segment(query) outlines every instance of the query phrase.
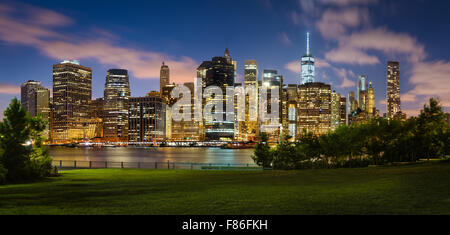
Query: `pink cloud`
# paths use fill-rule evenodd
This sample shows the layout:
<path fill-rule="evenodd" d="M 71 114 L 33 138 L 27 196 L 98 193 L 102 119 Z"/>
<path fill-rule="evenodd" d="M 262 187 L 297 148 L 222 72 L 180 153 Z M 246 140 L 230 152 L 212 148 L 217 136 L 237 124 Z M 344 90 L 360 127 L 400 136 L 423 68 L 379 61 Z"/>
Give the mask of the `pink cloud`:
<path fill-rule="evenodd" d="M 368 54 L 368 51 L 373 51 L 373 50 L 382 52 L 386 55 L 391 56 L 399 54 L 404 56 L 411 62 L 417 62 L 425 59 L 426 55 L 424 46 L 418 42 L 415 38 L 407 34 L 401 33 L 397 33 L 390 31 L 385 28 L 378 28 L 354 33 L 347 37 L 341 37 L 339 40 L 339 47 L 326 53 L 325 57 L 329 60 L 338 63 L 342 63 L 364 65 L 372 65 L 377 64 L 380 62 L 377 56 Z"/>
<path fill-rule="evenodd" d="M 338 77 L 342 78 L 342 81 L 340 85 L 338 85 L 339 88 L 343 88 L 352 87 L 356 86 L 356 85 L 355 81 L 351 80 L 350 77 L 355 77 L 355 75 L 353 72 L 353 71 L 342 68 L 338 69 L 339 68 L 333 68 L 334 71 Z"/>
<path fill-rule="evenodd" d="M 408 34 L 402 33 L 396 33 L 385 28 L 379 28 L 352 34 L 349 39 L 341 43 L 358 49 L 367 50 L 376 50 L 381 51 L 388 55 L 398 53 L 407 55 L 411 62 L 415 62 L 423 60 L 426 56 L 425 50 L 423 45 L 418 42 L 416 38 Z"/>
<path fill-rule="evenodd" d="M 420 113 L 420 109 L 402 109 L 402 112 L 406 113 L 407 117 L 418 116 Z"/>
<path fill-rule="evenodd" d="M 0 93 L 3 94 L 8 94 L 13 95 L 20 94 L 21 90 L 19 86 L 8 84 L 0 83 Z"/>
<path fill-rule="evenodd" d="M 341 47 L 330 51 L 325 54 L 326 59 L 336 63 L 356 64 L 359 65 L 372 65 L 380 63 L 378 57 L 371 55 L 370 55 L 363 51 L 362 50 L 350 47 Z"/>
<path fill-rule="evenodd" d="M 286 69 L 294 73 L 299 74 L 301 71 L 300 61 L 292 61 L 285 65 L 285 69 Z"/>
<path fill-rule="evenodd" d="M 438 61 L 434 62 L 422 62 L 415 64 L 412 70 L 412 74 L 408 82 L 415 86 L 413 89 L 409 91 L 401 97 L 403 102 L 416 102 L 416 100 L 422 101 L 426 101 L 428 97 L 438 97 L 444 107 L 450 107 L 450 83 L 448 82 L 450 78 L 450 62 L 444 61 Z"/>
<path fill-rule="evenodd" d="M 328 68 L 332 67 L 326 60 L 318 58 L 316 58 L 315 63 L 315 67 L 318 68 Z"/>
<path fill-rule="evenodd" d="M 288 45 L 292 45 L 292 42 L 289 37 L 285 32 L 282 32 L 280 35 L 280 39 L 284 44 Z"/>
<path fill-rule="evenodd" d="M 71 24 L 72 20 L 55 12 L 39 8 L 25 7 L 24 9 L 29 16 L 27 19 L 17 20 L 9 14 L 0 15 L 0 39 L 10 43 L 27 45 L 34 47 L 42 52 L 49 57 L 57 59 L 92 59 L 109 66 L 128 69 L 137 79 L 154 79 L 159 78 L 159 72 L 162 61 L 165 61 L 171 70 L 171 80 L 177 83 L 192 82 L 195 77 L 195 70 L 198 64 L 195 60 L 185 56 L 177 57 L 161 53 L 120 46 L 116 45 L 110 40 L 115 38 L 110 36 L 108 39 L 94 38 L 71 39 L 76 37 L 68 37 L 53 30 L 52 27 Z"/>
<path fill-rule="evenodd" d="M 349 28 L 354 28 L 363 25 L 368 24 L 369 20 L 369 15 L 368 10 L 354 7 L 335 10 L 328 9 L 324 12 L 321 19 L 315 24 L 317 28 L 323 37 L 331 39 L 337 39 L 341 37 L 347 33 Z"/>
<path fill-rule="evenodd" d="M 361 5 L 369 4 L 378 2 L 378 0 L 318 0 L 322 3 L 325 4 L 341 6 L 354 5 L 360 4 Z"/>
<path fill-rule="evenodd" d="M 27 5 L 25 5 L 25 9 L 24 10 L 29 13 L 30 17 L 29 21 L 31 23 L 48 26 L 63 26 L 68 25 L 73 23 L 73 20 L 66 16 L 50 10 L 33 6 Z"/>

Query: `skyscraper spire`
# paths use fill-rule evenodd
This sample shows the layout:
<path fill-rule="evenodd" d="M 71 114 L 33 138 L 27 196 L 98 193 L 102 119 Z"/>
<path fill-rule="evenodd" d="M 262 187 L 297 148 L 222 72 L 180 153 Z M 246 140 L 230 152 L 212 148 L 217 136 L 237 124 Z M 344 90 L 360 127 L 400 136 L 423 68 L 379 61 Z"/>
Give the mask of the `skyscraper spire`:
<path fill-rule="evenodd" d="M 306 55 L 311 55 L 310 52 L 310 34 L 311 33 L 307 32 L 307 48 Z"/>
<path fill-rule="evenodd" d="M 229 50 L 227 47 L 224 54 L 224 56 L 227 60 L 227 62 L 231 64 L 232 62 L 232 61 Z"/>
<path fill-rule="evenodd" d="M 303 84 L 315 82 L 315 68 L 314 63 L 315 65 L 315 60 L 310 51 L 310 34 L 311 33 L 307 32 L 307 47 L 306 54 L 302 56 L 301 61 L 301 84 Z"/>

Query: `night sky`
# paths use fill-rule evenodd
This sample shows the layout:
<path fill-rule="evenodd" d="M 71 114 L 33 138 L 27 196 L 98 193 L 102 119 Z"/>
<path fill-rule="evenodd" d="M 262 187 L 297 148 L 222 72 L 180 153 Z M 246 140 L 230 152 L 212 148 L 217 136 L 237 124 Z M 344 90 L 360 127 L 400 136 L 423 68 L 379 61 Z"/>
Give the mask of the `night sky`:
<path fill-rule="evenodd" d="M 265 69 L 277 69 L 284 77 L 285 83 L 299 83 L 300 75 L 299 59 L 306 51 L 306 32 L 311 32 L 311 52 L 318 61 L 316 65 L 316 82 L 332 83 L 332 88 L 343 95 L 355 90 L 358 74 L 365 74 L 374 85 L 377 109 L 385 113 L 386 63 L 389 59 L 400 61 L 401 73 L 400 77 L 402 108 L 408 115 L 416 115 L 429 97 L 439 97 L 447 112 L 450 111 L 450 19 L 450 5 L 449 1 L 401 0 L 390 1 L 376 0 L 260 0 L 199 1 L 195 0 L 181 1 L 120 1 L 116 0 L 102 1 L 89 0 L 63 1 L 50 0 L 40 1 L 7 1 L 0 2 L 0 111 L 2 112 L 14 96 L 20 97 L 20 84 L 28 80 L 42 81 L 45 87 L 52 88 L 52 65 L 64 59 L 78 59 L 82 65 L 93 68 L 93 98 L 102 97 L 106 71 L 111 68 L 121 68 L 130 70 L 131 96 L 143 96 L 151 90 L 159 90 L 159 69 L 163 60 L 171 68 L 171 80 L 178 83 L 194 80 L 196 67 L 203 61 L 222 55 L 227 46 L 230 51 L 232 58 L 238 62 L 238 78 L 242 80 L 244 59 L 258 60 L 260 73 Z"/>

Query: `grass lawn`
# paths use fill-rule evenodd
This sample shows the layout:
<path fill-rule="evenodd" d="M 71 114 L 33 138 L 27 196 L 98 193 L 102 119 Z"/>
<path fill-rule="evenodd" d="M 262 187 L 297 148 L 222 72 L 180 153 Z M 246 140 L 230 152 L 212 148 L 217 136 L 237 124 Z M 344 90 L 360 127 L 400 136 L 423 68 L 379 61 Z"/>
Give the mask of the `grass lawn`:
<path fill-rule="evenodd" d="M 42 182 L 0 186 L 0 214 L 450 214 L 450 162 L 440 162 L 415 165 L 353 169 L 286 171 L 205 171 L 171 170 L 115 169 L 73 170 L 61 172 L 61 177 L 50 178 Z"/>

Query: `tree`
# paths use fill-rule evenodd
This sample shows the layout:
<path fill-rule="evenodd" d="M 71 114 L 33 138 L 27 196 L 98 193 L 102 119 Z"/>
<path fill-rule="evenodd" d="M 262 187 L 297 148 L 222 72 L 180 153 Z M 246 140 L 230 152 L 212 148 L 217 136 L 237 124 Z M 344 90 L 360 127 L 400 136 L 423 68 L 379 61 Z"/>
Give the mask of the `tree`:
<path fill-rule="evenodd" d="M 416 134 L 417 134 L 420 140 L 421 144 L 420 154 L 428 159 L 434 157 L 440 157 L 444 156 L 445 152 L 445 141 L 441 138 L 446 135 L 444 134 L 447 128 L 448 130 L 448 125 L 446 122 L 446 116 L 442 109 L 438 99 L 430 98 L 429 105 L 425 104 L 423 109 L 420 114 L 417 121 L 418 125 L 417 126 L 418 129 Z"/>
<path fill-rule="evenodd" d="M 18 100 L 14 98 L 9 106 L 4 113 L 5 118 L 0 124 L 0 148 L 4 150 L 0 157 L 0 161 L 7 170 L 6 179 L 9 181 L 16 181 L 27 180 L 32 178 L 46 176 L 51 170 L 51 159 L 48 154 L 42 143 L 42 139 L 40 135 L 46 124 L 38 117 L 32 118 Z"/>
<path fill-rule="evenodd" d="M 252 156 L 252 158 L 256 164 L 265 168 L 270 168 L 273 160 L 273 155 L 268 144 L 268 137 L 267 133 L 263 132 L 262 132 L 260 136 L 261 141 L 256 144 L 255 148 L 254 153 Z"/>
<path fill-rule="evenodd" d="M 31 149 L 25 145 L 30 141 L 31 129 L 29 125 L 30 121 L 30 117 L 24 108 L 16 98 L 14 98 L 9 106 L 4 113 L 5 118 L 0 124 L 0 143 L 3 150 L 1 161 L 4 167 L 8 170 L 7 175 L 7 179 L 13 181 L 26 179 L 26 169 L 27 157 L 29 154 Z"/>

